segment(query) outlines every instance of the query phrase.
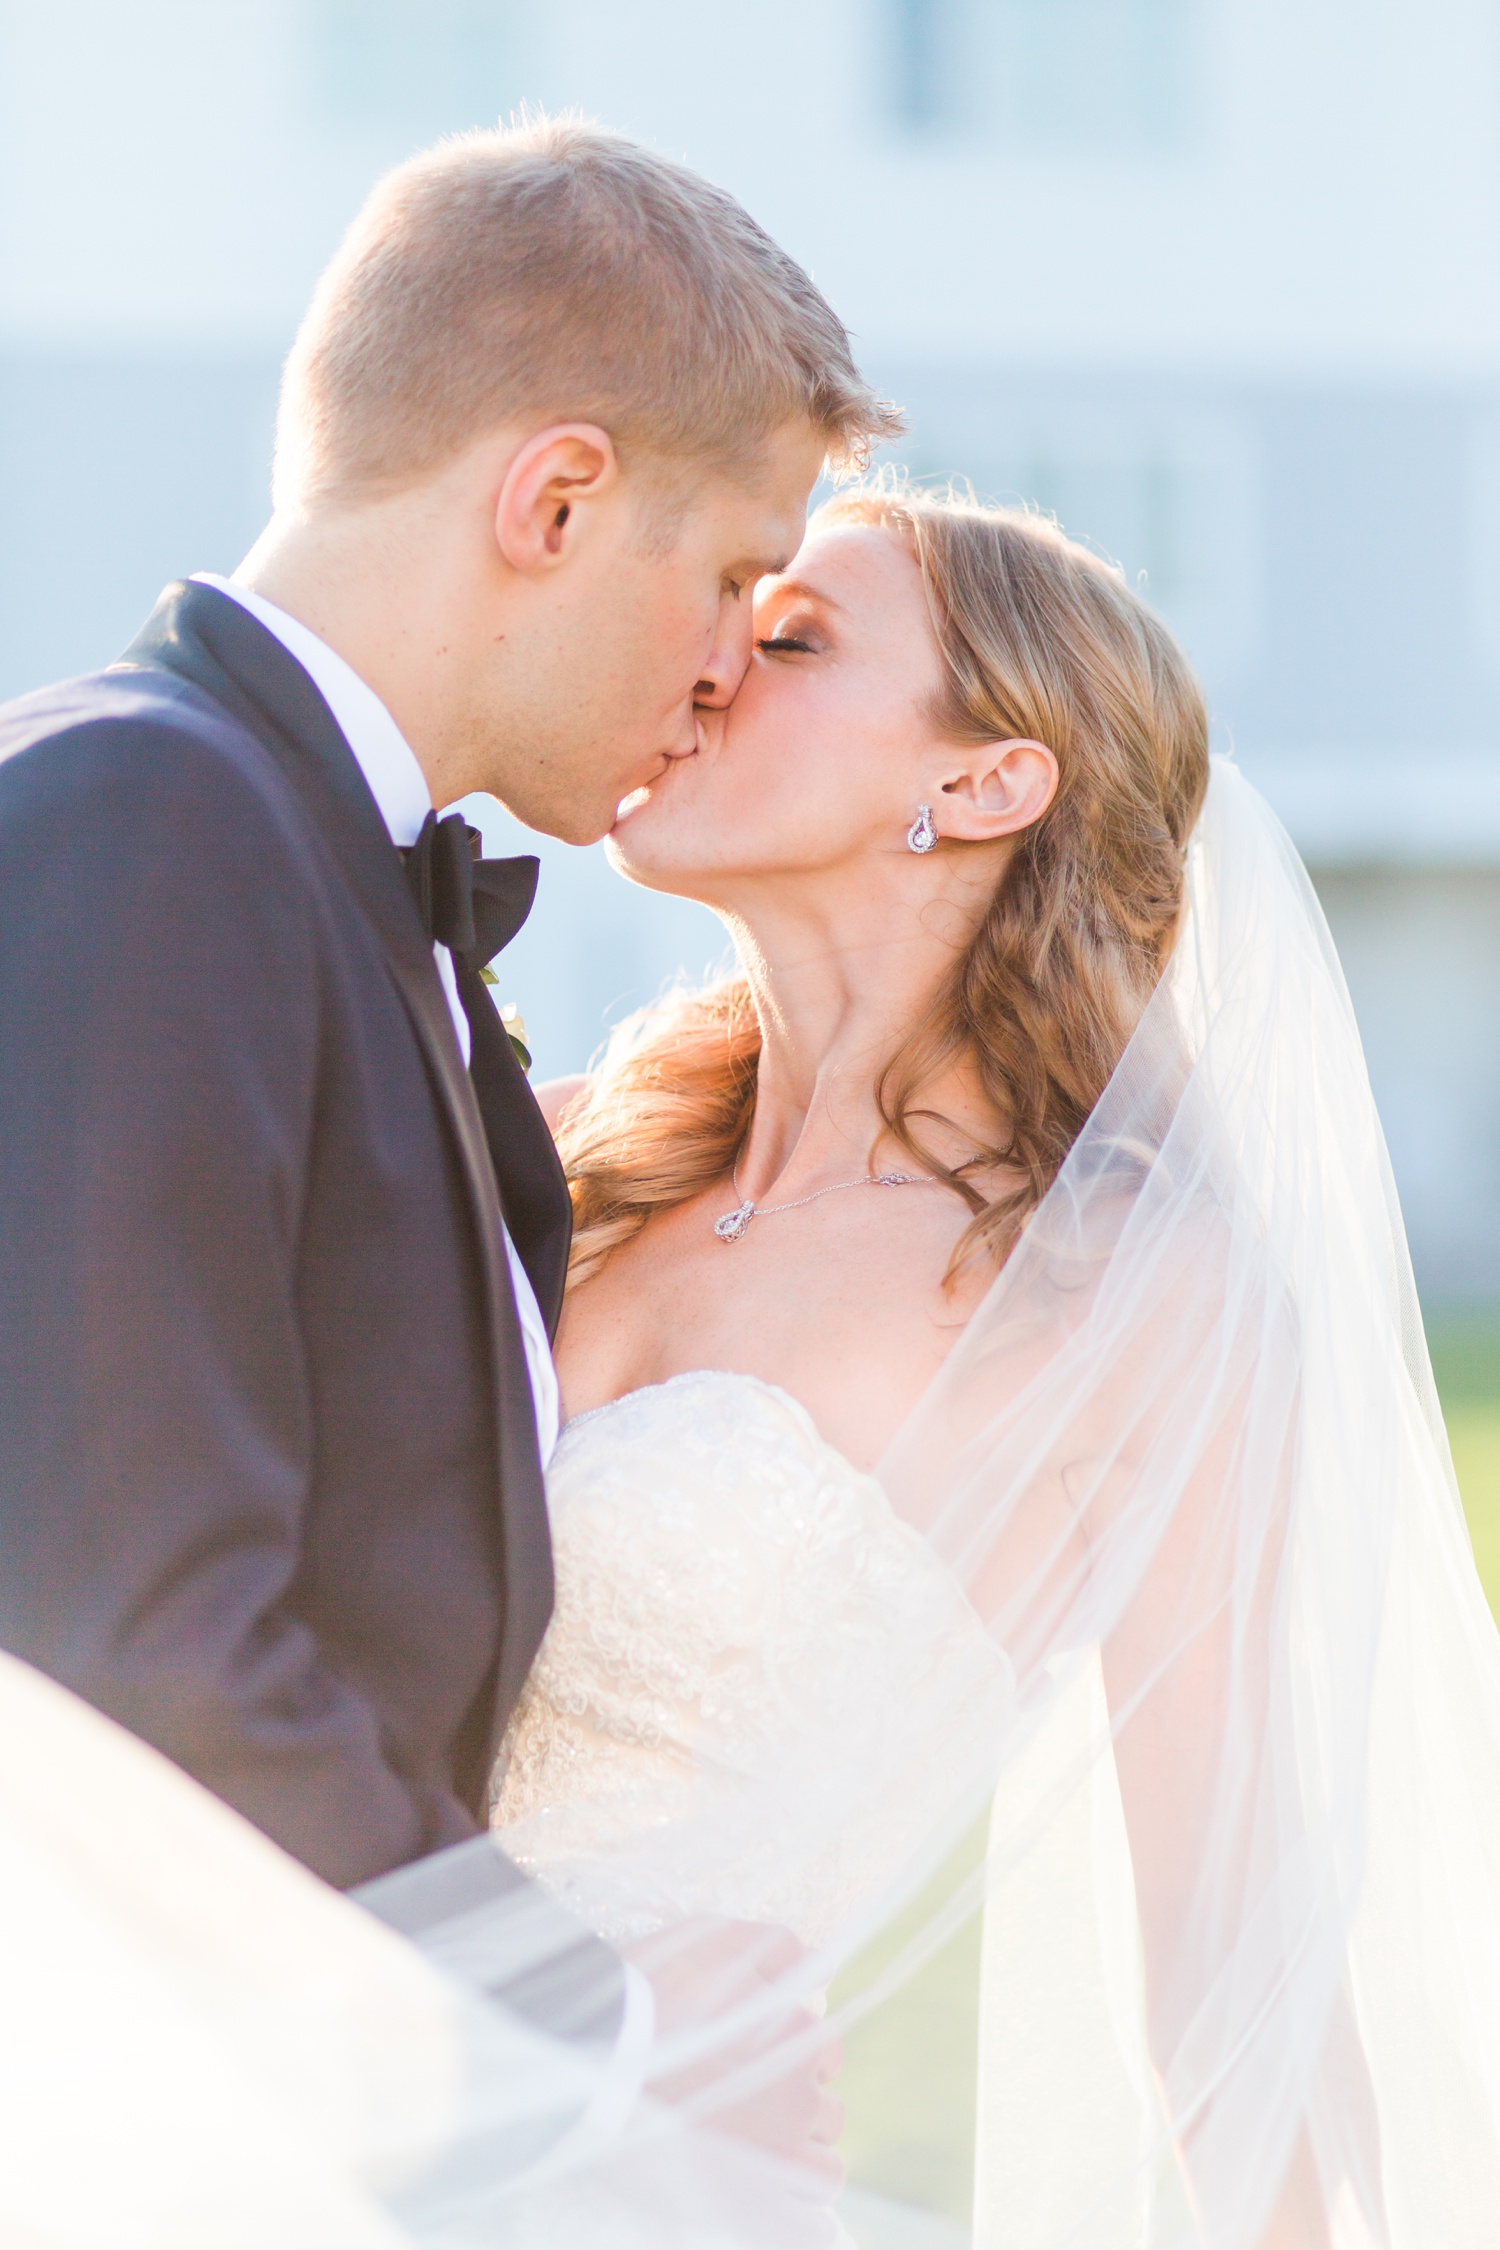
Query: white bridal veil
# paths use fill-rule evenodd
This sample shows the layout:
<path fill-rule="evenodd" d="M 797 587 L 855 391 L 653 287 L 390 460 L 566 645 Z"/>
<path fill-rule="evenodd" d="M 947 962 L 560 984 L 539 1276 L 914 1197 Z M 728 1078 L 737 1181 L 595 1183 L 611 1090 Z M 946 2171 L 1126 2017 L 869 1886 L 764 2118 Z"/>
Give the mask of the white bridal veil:
<path fill-rule="evenodd" d="M 773 1833 L 787 1874 L 834 1900 L 827 1938 L 758 1981 L 712 1981 L 657 2052 L 647 2093 L 612 2134 L 557 2127 L 518 2171 L 515 2122 L 577 2117 L 589 2097 L 580 2056 L 494 2024 L 457 1979 L 312 1881 L 173 1770 L 19 1666 L 0 1671 L 0 1892 L 12 1941 L 0 2064 L 0 2241 L 65 2246 L 499 2244 L 980 2246 L 992 2250 L 1481 2250 L 1500 2214 L 1500 1647 L 1475 1575 L 1428 1364 L 1399 1214 L 1348 998 L 1317 902 L 1283 831 L 1235 768 L 1218 760 L 1189 859 L 1189 911 L 1172 964 L 1094 1115 L 986 1300 L 877 1472 L 890 1504 L 938 1557 L 965 1629 L 882 1656 L 851 1646 L 844 1692 L 790 1714 L 794 1743 L 770 1771 L 671 1794 L 609 1874 L 653 1902 L 658 1959 L 697 1940 L 664 1908 Z M 836 2213 L 738 2130 L 734 2105 L 806 2043 L 784 2001 L 823 1992 L 846 2045 L 850 2191 Z M 485 1939 L 525 1952 L 523 1920 Z"/>

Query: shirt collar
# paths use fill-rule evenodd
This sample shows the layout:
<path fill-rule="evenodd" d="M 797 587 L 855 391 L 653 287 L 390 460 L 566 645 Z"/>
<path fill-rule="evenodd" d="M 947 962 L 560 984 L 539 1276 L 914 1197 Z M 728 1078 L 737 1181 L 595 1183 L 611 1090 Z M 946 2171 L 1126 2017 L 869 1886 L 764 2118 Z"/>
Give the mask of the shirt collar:
<path fill-rule="evenodd" d="M 303 667 L 324 698 L 364 776 L 396 847 L 414 845 L 433 802 L 428 784 L 415 755 L 382 700 L 338 653 L 306 626 L 258 594 L 216 573 L 194 573 L 194 581 L 209 585 L 238 603 L 261 623 Z"/>

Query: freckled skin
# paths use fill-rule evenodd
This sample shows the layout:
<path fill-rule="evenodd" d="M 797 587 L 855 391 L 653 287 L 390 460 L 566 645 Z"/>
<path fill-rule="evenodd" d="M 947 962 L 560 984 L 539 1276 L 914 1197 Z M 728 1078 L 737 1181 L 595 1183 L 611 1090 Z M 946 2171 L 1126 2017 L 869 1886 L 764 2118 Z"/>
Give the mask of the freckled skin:
<path fill-rule="evenodd" d="M 876 1088 L 885 1066 L 931 1010 L 1002 878 L 1018 833 L 1044 812 L 1057 779 L 1051 751 L 1033 743 L 955 744 L 941 736 L 935 714 L 943 668 L 917 566 L 887 531 L 846 525 L 812 532 L 788 573 L 763 585 L 756 604 L 757 654 L 728 709 L 700 712 L 699 744 L 615 824 L 610 855 L 633 881 L 712 904 L 734 933 L 765 1031 L 755 1114 L 740 1164 L 741 1190 L 765 1207 L 874 1171 L 920 1169 L 882 1131 Z M 712 1222 L 740 1201 L 728 1176 L 710 1192 L 656 1216 L 569 1300 L 557 1349 L 565 1403 L 575 1413 L 680 1372 L 708 1368 L 744 1372 L 784 1387 L 808 1408 L 825 1437 L 858 1465 L 871 1466 L 916 1401 L 996 1273 L 992 1258 L 972 1258 L 950 1288 L 943 1278 L 972 1213 L 953 1192 L 935 1184 L 848 1187 L 796 1210 L 758 1216 L 737 1242 L 718 1240 Z M 921 1102 L 948 1122 L 921 1127 L 933 1154 L 954 1165 L 1003 1142 L 1003 1125 L 986 1107 L 968 1067 L 954 1064 L 924 1090 Z M 920 802 L 932 805 L 942 844 L 926 856 L 908 850 L 905 833 Z M 973 1176 L 986 1197 L 1012 1184 L 991 1165 Z M 560 1084 L 549 1096 L 554 1110 L 575 1090 Z"/>
<path fill-rule="evenodd" d="M 994 1271 L 987 1263 L 970 1269 L 950 1294 L 941 1289 L 942 1272 L 967 1217 L 957 1200 L 937 1187 L 857 1188 L 795 1212 L 757 1219 L 738 1242 L 726 1244 L 712 1234 L 713 1221 L 736 1202 L 726 1187 L 660 1216 L 569 1301 L 559 1345 L 559 1362 L 568 1412 L 579 1411 L 630 1390 L 699 1367 L 750 1373 L 787 1390 L 807 1407 L 824 1436 L 858 1466 L 870 1468 L 931 1379 Z"/>
<path fill-rule="evenodd" d="M 622 799 L 694 752 L 698 710 L 728 703 L 751 656 L 751 591 L 760 574 L 781 568 L 802 535 L 808 496 L 823 460 L 824 438 L 798 421 L 768 437 L 760 455 L 740 473 L 704 472 L 667 543 L 645 536 L 659 513 L 660 492 L 647 467 L 622 470 L 607 431 L 585 424 L 491 431 L 418 485 L 338 507 L 332 503 L 275 516 L 235 576 L 317 632 L 375 689 L 413 749 L 439 808 L 476 789 L 492 793 L 529 826 L 579 844 L 607 835 Z"/>

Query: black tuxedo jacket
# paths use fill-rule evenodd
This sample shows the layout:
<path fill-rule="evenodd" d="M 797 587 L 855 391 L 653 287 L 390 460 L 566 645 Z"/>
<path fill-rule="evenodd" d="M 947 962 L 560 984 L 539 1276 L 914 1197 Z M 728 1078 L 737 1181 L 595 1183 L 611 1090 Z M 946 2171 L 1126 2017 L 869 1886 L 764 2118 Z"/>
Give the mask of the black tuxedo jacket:
<path fill-rule="evenodd" d="M 477 974 L 463 980 L 476 1035 L 472 1075 L 464 1069 L 428 941 L 379 811 L 330 712 L 304 670 L 247 612 L 211 587 L 172 587 L 121 664 L 0 709 L 0 1641 L 159 1747 L 327 1879 L 350 1886 L 477 1833 L 494 1749 L 550 1614 L 551 1564 L 530 1388 L 499 1224 L 501 1207 L 550 1321 L 559 1309 L 570 1232 L 567 1194 L 551 1141 Z"/>

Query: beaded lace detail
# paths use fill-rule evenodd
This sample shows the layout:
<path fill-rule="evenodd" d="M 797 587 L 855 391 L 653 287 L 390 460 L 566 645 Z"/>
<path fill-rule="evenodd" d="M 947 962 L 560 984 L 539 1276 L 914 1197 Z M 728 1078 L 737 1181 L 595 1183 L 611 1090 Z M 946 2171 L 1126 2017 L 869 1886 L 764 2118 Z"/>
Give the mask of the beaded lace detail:
<path fill-rule="evenodd" d="M 501 1750 L 492 1817 L 505 1849 L 605 1935 L 622 1942 L 681 1914 L 717 1914 L 773 1923 L 814 1944 L 923 1841 L 943 1792 L 923 1793 L 948 1728 L 992 1727 L 1010 1691 L 1010 1669 L 925 1539 L 895 1515 L 881 1486 L 822 1439 L 805 1410 L 782 1391 L 749 1376 L 700 1371 L 640 1390 L 568 1423 L 548 1472 L 557 1590 L 554 1618 Z M 902 1779 L 898 1802 L 869 1787 L 872 1765 Z"/>

